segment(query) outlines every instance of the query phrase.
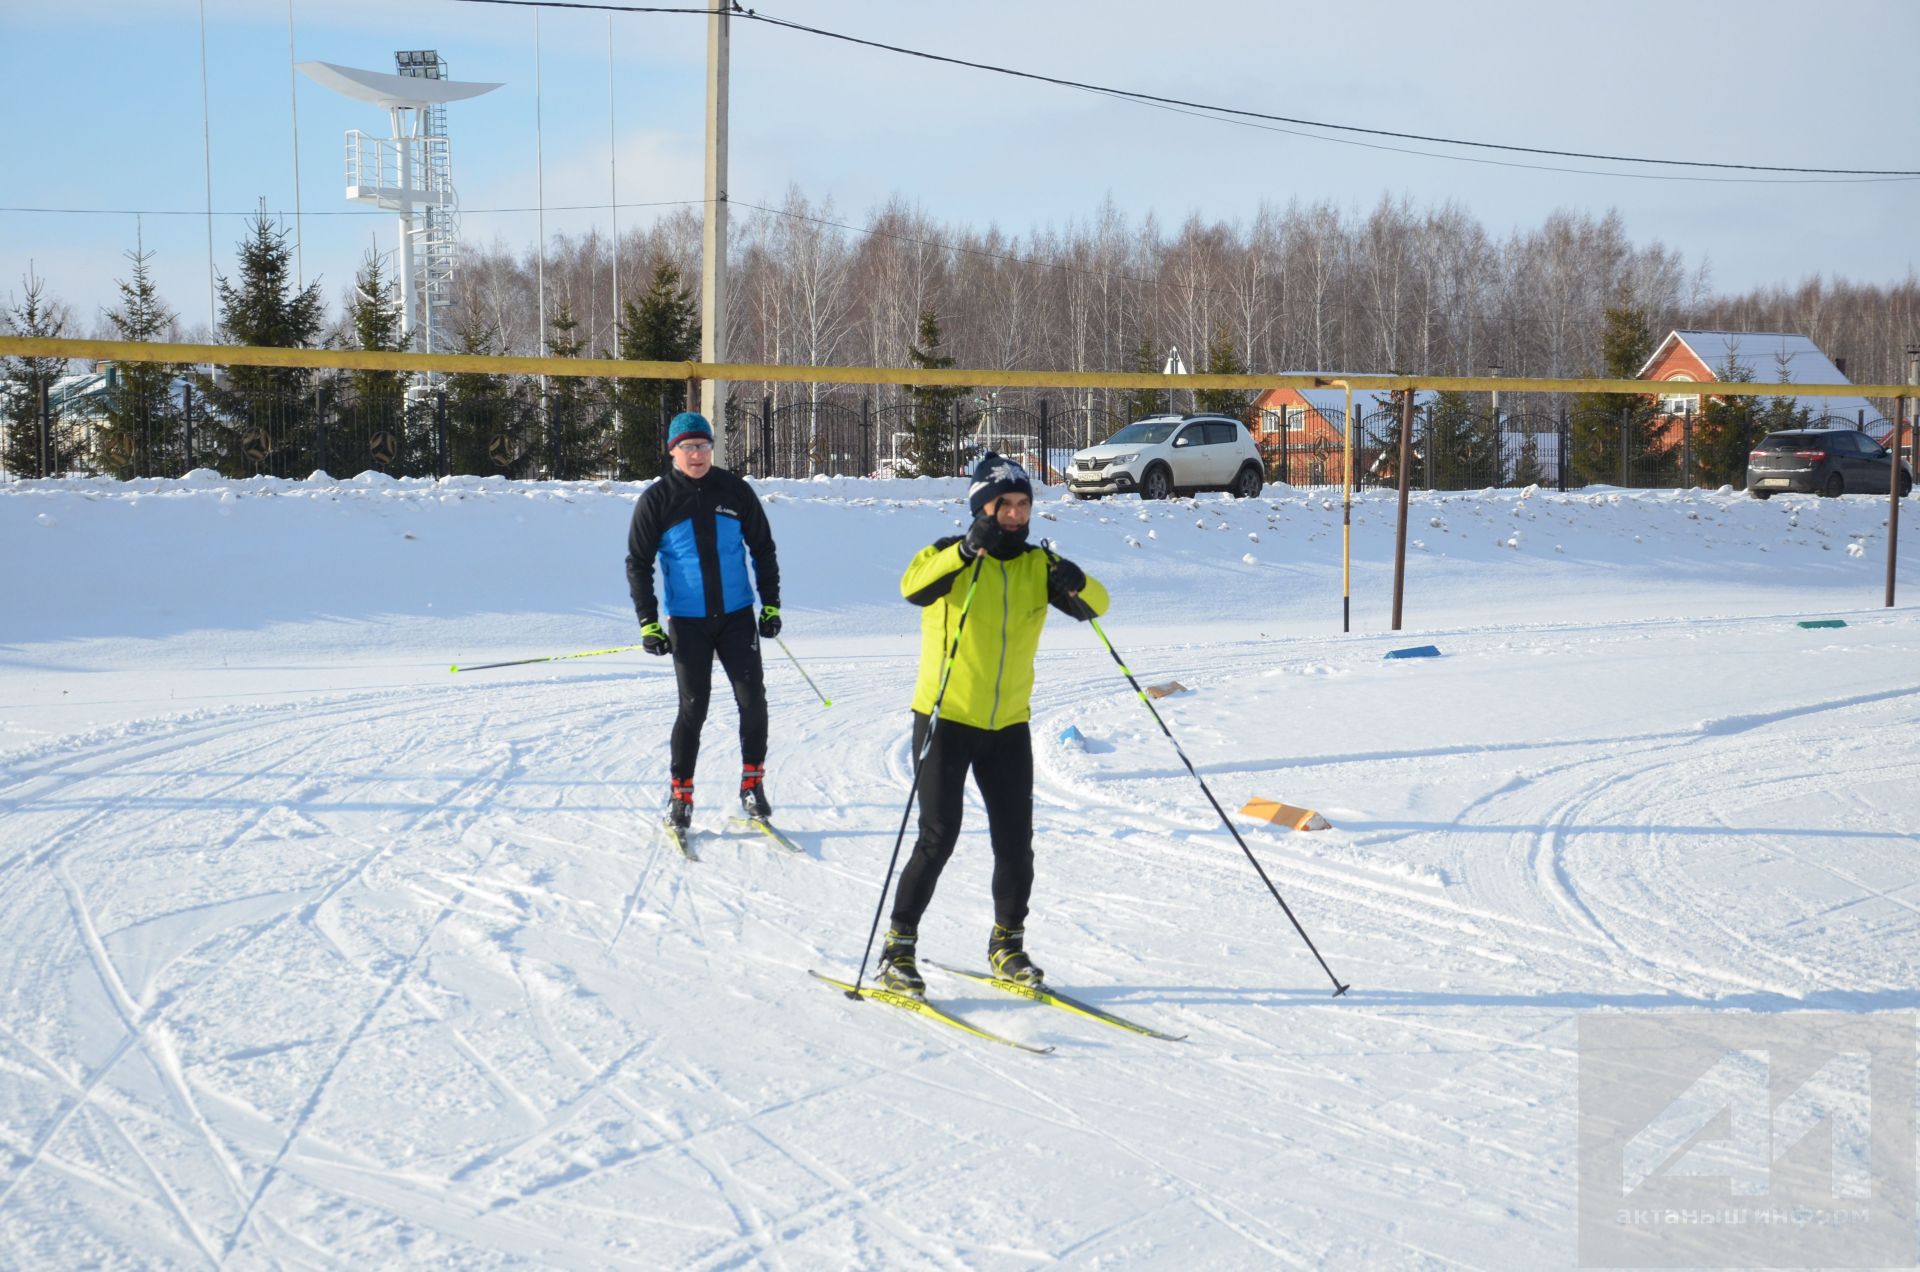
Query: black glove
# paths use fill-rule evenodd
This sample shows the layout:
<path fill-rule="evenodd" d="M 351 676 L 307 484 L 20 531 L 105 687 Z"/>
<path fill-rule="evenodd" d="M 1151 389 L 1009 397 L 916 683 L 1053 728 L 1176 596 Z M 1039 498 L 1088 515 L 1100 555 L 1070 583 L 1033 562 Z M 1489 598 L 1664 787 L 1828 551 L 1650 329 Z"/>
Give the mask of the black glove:
<path fill-rule="evenodd" d="M 643 639 L 642 643 L 647 653 L 655 655 L 668 655 L 673 647 L 666 633 L 657 620 L 648 620 L 642 624 L 641 630 Z"/>
<path fill-rule="evenodd" d="M 758 634 L 763 639 L 775 639 L 783 628 L 779 607 L 772 605 L 764 605 L 761 610 L 758 622 Z"/>
<path fill-rule="evenodd" d="M 1071 561 L 1063 558 L 1054 558 L 1049 568 L 1049 594 L 1056 599 L 1063 599 L 1071 594 L 1076 594 L 1083 590 L 1086 584 L 1086 577 L 1081 569 Z"/>
<path fill-rule="evenodd" d="M 960 546 L 962 558 L 969 560 L 984 553 L 989 554 L 1004 542 L 1005 533 L 994 514 L 983 513 L 975 518 Z"/>
<path fill-rule="evenodd" d="M 1085 586 L 1087 581 L 1084 572 L 1072 562 L 1063 558 L 1054 558 L 1049 568 L 1048 587 L 1049 599 L 1079 621 L 1086 621 L 1093 614 L 1088 604 L 1077 595 Z"/>

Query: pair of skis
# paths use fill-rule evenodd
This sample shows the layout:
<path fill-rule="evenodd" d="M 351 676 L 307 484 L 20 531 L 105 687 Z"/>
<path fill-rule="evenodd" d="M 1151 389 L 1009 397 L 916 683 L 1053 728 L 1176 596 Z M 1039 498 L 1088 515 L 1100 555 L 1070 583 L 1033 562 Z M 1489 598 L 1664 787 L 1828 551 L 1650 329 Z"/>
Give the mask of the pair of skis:
<path fill-rule="evenodd" d="M 1041 985 L 1031 985 L 998 977 L 986 972 L 954 967 L 929 960 L 930 965 L 949 973 L 1042 1004 L 1050 1006 L 1126 1031 L 1159 1040 L 1180 1041 L 1187 1036 L 1168 1034 Z M 1034 1054 L 1049 1054 L 1054 1047 L 1029 1044 L 982 1028 L 929 1001 L 874 985 L 864 985 L 856 989 L 854 985 L 809 969 L 814 978 L 847 993 L 914 1012 L 979 1038 Z"/>
<path fill-rule="evenodd" d="M 765 836 L 781 849 L 795 855 L 805 855 L 804 850 L 765 818 L 737 815 L 727 819 L 730 827 L 754 830 Z M 699 857 L 694 849 L 692 832 L 676 826 L 670 820 L 663 823 L 664 835 L 690 861 L 698 861 Z"/>

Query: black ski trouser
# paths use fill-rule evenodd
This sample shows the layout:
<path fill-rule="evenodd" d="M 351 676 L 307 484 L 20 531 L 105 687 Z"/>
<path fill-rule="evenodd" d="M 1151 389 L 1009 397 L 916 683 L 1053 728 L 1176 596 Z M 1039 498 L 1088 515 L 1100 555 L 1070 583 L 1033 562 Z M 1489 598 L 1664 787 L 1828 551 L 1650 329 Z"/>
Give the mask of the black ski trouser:
<path fill-rule="evenodd" d="M 970 769 L 987 811 L 993 857 L 992 890 L 996 923 L 1013 928 L 1024 925 L 1034 878 L 1032 843 L 1033 767 L 1030 727 L 1024 722 L 991 731 L 941 719 L 919 773 L 918 795 L 920 806 L 919 834 L 896 890 L 892 918 L 895 925 L 916 925 L 930 902 L 941 873 L 957 843 L 961 827 L 966 776 Z M 915 712 L 912 751 L 917 756 L 927 740 L 928 716 Z"/>
<path fill-rule="evenodd" d="M 678 711 L 671 735 L 671 776 L 686 781 L 694 776 L 703 726 L 708 712 L 713 665 L 716 655 L 730 682 L 739 711 L 742 760 L 747 764 L 764 764 L 767 750 L 768 714 L 754 612 L 750 606 L 716 618 L 670 618 L 668 623 L 678 690 Z"/>

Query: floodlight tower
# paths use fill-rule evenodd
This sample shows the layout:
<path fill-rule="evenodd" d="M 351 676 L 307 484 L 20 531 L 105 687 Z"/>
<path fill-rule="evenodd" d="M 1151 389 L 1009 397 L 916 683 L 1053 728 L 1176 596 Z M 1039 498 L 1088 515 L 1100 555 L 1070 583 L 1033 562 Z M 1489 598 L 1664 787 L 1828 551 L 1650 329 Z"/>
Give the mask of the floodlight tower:
<path fill-rule="evenodd" d="M 501 84 L 451 81 L 445 78 L 445 64 L 433 50 L 396 52 L 400 75 L 315 62 L 301 63 L 300 69 L 321 85 L 389 111 L 391 137 L 384 139 L 353 130 L 347 131 L 346 198 L 397 212 L 403 321 L 409 346 L 418 332 L 423 351 L 432 352 L 444 337 L 433 317 L 449 303 L 457 222 L 457 203 L 450 178 L 450 153 L 445 124 L 445 104 L 490 92 Z M 416 247 L 423 268 L 416 270 Z"/>

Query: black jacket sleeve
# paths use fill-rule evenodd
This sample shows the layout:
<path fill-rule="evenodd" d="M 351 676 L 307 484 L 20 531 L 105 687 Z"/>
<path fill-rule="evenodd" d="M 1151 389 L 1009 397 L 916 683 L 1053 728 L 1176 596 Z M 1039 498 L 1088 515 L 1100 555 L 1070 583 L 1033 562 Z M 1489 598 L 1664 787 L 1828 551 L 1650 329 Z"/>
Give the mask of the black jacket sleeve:
<path fill-rule="evenodd" d="M 743 479 L 738 481 L 742 513 L 742 535 L 752 560 L 756 587 L 762 606 L 780 607 L 780 589 L 779 570 L 775 545 L 769 521 L 762 505 L 751 485 Z"/>
<path fill-rule="evenodd" d="M 658 620 L 659 607 L 654 579 L 654 567 L 662 528 L 660 524 L 666 504 L 666 482 L 658 480 L 644 492 L 636 504 L 630 527 L 626 567 L 630 593 L 641 625 Z"/>

